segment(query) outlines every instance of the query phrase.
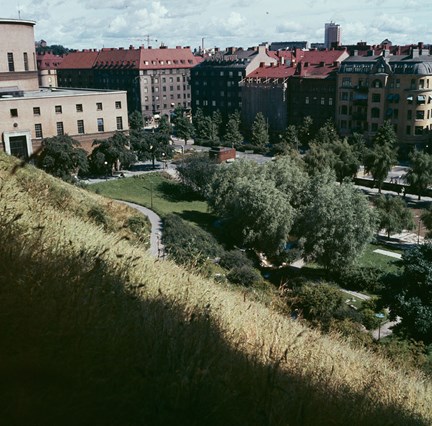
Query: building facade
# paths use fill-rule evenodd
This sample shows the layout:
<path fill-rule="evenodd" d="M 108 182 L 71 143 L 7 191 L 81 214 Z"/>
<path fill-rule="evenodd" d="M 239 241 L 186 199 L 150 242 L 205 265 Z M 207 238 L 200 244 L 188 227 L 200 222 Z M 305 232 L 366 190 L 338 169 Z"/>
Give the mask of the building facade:
<path fill-rule="evenodd" d="M 223 52 L 217 52 L 212 56 L 207 58 L 193 69 L 191 74 L 192 96 L 192 111 L 195 112 L 198 108 L 202 109 L 205 115 L 210 115 L 216 111 L 220 111 L 225 118 L 236 111 L 240 112 L 242 108 L 242 90 L 239 83 L 250 73 L 261 65 L 277 64 L 277 60 L 272 54 L 270 56 L 266 46 L 262 45 L 257 48 L 253 48 L 245 50 L 238 48 L 230 48 Z"/>
<path fill-rule="evenodd" d="M 91 143 L 96 139 L 106 139 L 116 131 L 128 131 L 128 117 L 126 93 L 122 92 L 87 90 L 70 90 L 39 87 L 34 40 L 34 21 L 0 19 L 0 131 L 3 150 L 10 154 L 26 158 L 35 152 L 40 145 L 43 138 L 66 134 L 81 142 L 84 148 L 91 150 Z"/>
<path fill-rule="evenodd" d="M 170 116 L 176 107 L 180 106 L 187 109 L 191 109 L 190 69 L 199 62 L 200 58 L 193 55 L 189 47 L 183 47 L 170 48 L 163 46 L 157 49 L 130 46 L 129 49 L 119 48 L 104 48 L 100 51 L 94 50 L 86 50 L 79 52 L 72 52 L 65 57 L 58 70 L 59 87 L 81 87 L 103 89 L 123 90 L 127 92 L 128 106 L 130 111 L 140 111 L 144 119 L 148 121 L 164 115 Z"/>
<path fill-rule="evenodd" d="M 370 56 L 352 56 L 342 62 L 338 75 L 337 124 L 341 134 L 348 135 L 357 132 L 364 134 L 368 138 L 372 138 L 384 122 L 388 120 L 392 123 L 399 139 L 403 143 L 421 145 L 427 143 L 432 129 L 432 56 L 428 49 L 412 48 L 409 55 L 393 55 L 387 50 L 383 50 L 382 54 Z"/>

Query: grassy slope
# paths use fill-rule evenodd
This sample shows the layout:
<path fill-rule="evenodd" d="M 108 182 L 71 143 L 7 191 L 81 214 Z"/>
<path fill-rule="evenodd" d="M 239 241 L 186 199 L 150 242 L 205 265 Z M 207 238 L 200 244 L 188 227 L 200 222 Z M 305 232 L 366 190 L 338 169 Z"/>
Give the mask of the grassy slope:
<path fill-rule="evenodd" d="M 169 262 L 158 262 L 148 256 L 142 248 L 71 213 L 98 199 L 64 185 L 33 170 L 19 170 L 12 176 L 8 170 L 11 160 L 0 154 L 0 231 L 3 239 L 0 248 L 0 357 L 0 410 L 4 424 L 83 424 L 270 425 L 362 425 L 426 425 L 432 422 L 431 383 L 423 378 L 391 369 L 385 361 L 365 352 L 352 349 L 336 338 L 324 337 L 231 290 L 190 274 Z M 46 194 L 35 194 L 19 184 L 25 174 L 52 187 Z M 51 200 L 52 188 L 69 193 L 67 208 L 59 207 Z"/>

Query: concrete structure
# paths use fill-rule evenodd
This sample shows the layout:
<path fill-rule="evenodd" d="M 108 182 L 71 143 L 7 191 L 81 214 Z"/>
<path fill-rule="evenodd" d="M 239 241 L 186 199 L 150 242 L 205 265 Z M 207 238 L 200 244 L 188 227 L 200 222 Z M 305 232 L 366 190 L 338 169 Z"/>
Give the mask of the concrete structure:
<path fill-rule="evenodd" d="M 2 147 L 7 153 L 25 158 L 30 156 L 40 145 L 42 138 L 68 134 L 83 144 L 84 148 L 91 149 L 91 143 L 96 139 L 106 139 L 118 130 L 123 131 L 128 129 L 128 117 L 126 92 L 69 90 L 39 87 L 34 40 L 34 21 L 0 19 L 0 132 L 2 140 Z"/>
<path fill-rule="evenodd" d="M 236 159 L 236 151 L 234 148 L 222 147 L 212 147 L 209 151 L 209 157 L 210 159 L 214 159 L 217 163 L 228 162 L 232 161 Z"/>
<path fill-rule="evenodd" d="M 276 65 L 278 61 L 274 56 L 270 55 L 266 46 L 262 45 L 258 47 L 245 50 L 238 48 L 230 48 L 223 52 L 219 52 L 203 61 L 192 70 L 191 78 L 192 90 L 192 109 L 194 113 L 200 107 L 206 115 L 210 115 L 215 111 L 220 111 L 225 118 L 230 114 L 236 111 L 241 111 L 242 107 L 242 92 L 239 84 L 245 77 L 262 64 L 268 65 L 272 64 Z"/>
<path fill-rule="evenodd" d="M 324 47 L 328 49 L 339 47 L 341 44 L 341 29 L 339 24 L 336 24 L 332 22 L 325 24 L 324 39 Z"/>
<path fill-rule="evenodd" d="M 190 110 L 191 104 L 190 69 L 202 59 L 193 55 L 189 47 L 183 47 L 170 48 L 163 46 L 157 49 L 141 47 L 137 49 L 130 45 L 129 49 L 104 48 L 100 51 L 91 49 L 78 52 L 73 52 L 66 55 L 58 69 L 58 79 L 60 87 L 78 87 L 123 90 L 127 91 L 128 107 L 130 111 L 140 111 L 147 122 L 156 119 L 165 114 L 169 116 L 178 105 Z"/>
<path fill-rule="evenodd" d="M 393 123 L 399 140 L 404 143 L 423 145 L 429 141 L 432 128 L 432 54 L 420 44 L 411 48 L 411 53 L 407 55 L 395 55 L 384 49 L 380 55 L 360 56 L 351 56 L 342 62 L 338 75 L 337 125 L 342 135 L 348 135 L 354 132 L 361 132 L 368 138 L 372 138 L 384 121 L 389 120 Z"/>

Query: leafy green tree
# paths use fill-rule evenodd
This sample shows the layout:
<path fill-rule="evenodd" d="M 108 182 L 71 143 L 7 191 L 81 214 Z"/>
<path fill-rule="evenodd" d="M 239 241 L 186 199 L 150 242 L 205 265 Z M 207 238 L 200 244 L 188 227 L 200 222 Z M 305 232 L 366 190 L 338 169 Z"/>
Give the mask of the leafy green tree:
<path fill-rule="evenodd" d="M 405 229 L 409 230 L 413 229 L 415 225 L 412 213 L 407 207 L 404 201 L 399 196 L 385 195 L 379 195 L 374 201 L 374 202 L 378 216 L 378 230 L 386 230 L 388 239 L 390 239 L 391 234 L 400 232 Z"/>
<path fill-rule="evenodd" d="M 269 142 L 268 126 L 265 117 L 260 111 L 256 116 L 254 121 L 252 125 L 252 138 L 251 136 L 252 145 L 259 147 L 265 147 Z"/>
<path fill-rule="evenodd" d="M 343 296 L 340 290 L 333 285 L 325 283 L 306 283 L 299 287 L 294 288 L 291 301 L 293 309 L 298 309 L 305 318 L 314 322 L 320 323 L 325 326 L 329 325 L 332 319 L 343 304 Z"/>
<path fill-rule="evenodd" d="M 235 147 L 233 148 L 240 146 L 243 142 L 243 137 L 240 131 L 240 122 L 238 114 L 233 113 L 229 117 L 226 125 L 224 137 L 224 142 L 230 146 Z"/>
<path fill-rule="evenodd" d="M 157 133 L 163 135 L 169 140 L 172 133 L 172 126 L 170 122 L 169 121 L 168 116 L 164 115 L 160 118 L 159 124 L 157 129 Z"/>
<path fill-rule="evenodd" d="M 60 178 L 66 181 L 72 181 L 74 176 L 87 173 L 89 168 L 86 151 L 81 148 L 79 142 L 67 135 L 51 137 L 42 140 L 42 151 L 37 160 L 37 166 L 52 175 Z"/>
<path fill-rule="evenodd" d="M 194 127 L 189 118 L 185 115 L 181 115 L 176 117 L 175 122 L 175 129 L 177 137 L 184 140 L 186 145 L 188 140 L 192 138 L 194 135 Z"/>
<path fill-rule="evenodd" d="M 346 178 L 352 179 L 355 177 L 360 166 L 359 153 L 354 147 L 350 145 L 346 139 L 342 140 L 338 139 L 331 143 L 329 147 L 333 153 L 334 157 L 333 169 L 335 170 L 337 181 L 342 182 Z"/>
<path fill-rule="evenodd" d="M 427 235 L 426 233 L 426 238 L 432 238 L 432 208 L 430 204 L 429 207 L 422 212 L 421 217 L 421 221 L 428 231 Z"/>
<path fill-rule="evenodd" d="M 383 305 L 389 307 L 391 320 L 400 317 L 401 321 L 393 330 L 406 337 L 410 337 L 416 340 L 422 341 L 427 344 L 432 343 L 432 243 L 424 243 L 404 252 L 400 264 L 402 271 L 399 279 L 387 286 L 383 294 Z"/>
<path fill-rule="evenodd" d="M 289 154 L 292 150 L 298 151 L 300 143 L 296 126 L 290 124 L 285 131 L 280 136 L 278 142 L 274 144 L 273 149 L 274 147 L 275 154 L 285 155 Z"/>
<path fill-rule="evenodd" d="M 254 284 L 259 283 L 262 279 L 261 275 L 258 270 L 248 265 L 244 265 L 239 267 L 235 267 L 228 272 L 227 276 L 228 280 L 233 283 L 242 285 L 248 287 Z"/>
<path fill-rule="evenodd" d="M 373 141 L 372 148 L 366 149 L 364 159 L 365 171 L 372 174 L 374 180 L 378 187 L 380 194 L 381 192 L 382 185 L 393 165 L 397 163 L 397 137 L 393 127 L 389 121 L 386 121 L 379 129 Z"/>
<path fill-rule="evenodd" d="M 201 108 L 197 108 L 197 109 L 194 116 L 193 117 L 193 121 L 195 137 L 196 141 L 199 143 L 202 141 L 207 139 L 207 131 L 208 123 L 205 119 L 205 116 Z"/>
<path fill-rule="evenodd" d="M 142 115 L 139 111 L 133 111 L 129 116 L 129 123 L 130 131 L 139 130 L 141 130 L 144 126 Z"/>
<path fill-rule="evenodd" d="M 324 125 L 318 130 L 315 136 L 314 141 L 315 144 L 324 145 L 329 145 L 335 142 L 339 141 L 339 136 L 332 120 L 327 120 Z"/>
<path fill-rule="evenodd" d="M 198 193 L 202 196 L 206 196 L 211 185 L 216 169 L 217 165 L 214 160 L 209 158 L 208 153 L 197 153 L 187 157 L 177 166 L 177 172 L 182 183 L 193 191 Z"/>
<path fill-rule="evenodd" d="M 351 266 L 371 239 L 375 228 L 375 215 L 365 196 L 350 183 L 344 182 L 340 185 L 335 183 L 333 175 L 328 172 L 314 178 L 309 182 L 308 198 L 298 217 L 298 221 L 296 227 L 297 235 L 304 240 L 304 251 L 307 257 L 313 259 L 330 271 L 341 271 Z"/>
<path fill-rule="evenodd" d="M 214 111 L 213 112 L 211 118 L 212 122 L 214 125 L 214 130 L 216 133 L 216 137 L 219 141 L 222 131 L 222 126 L 223 120 L 221 112 L 218 110 Z"/>
<path fill-rule="evenodd" d="M 306 116 L 303 120 L 302 124 L 298 126 L 298 134 L 301 145 L 305 147 L 309 146 L 309 144 L 312 140 L 313 139 L 312 135 L 313 129 L 313 121 L 311 117 L 310 116 Z"/>
<path fill-rule="evenodd" d="M 130 148 L 130 141 L 128 136 L 121 132 L 117 132 L 111 137 L 104 140 L 95 140 L 93 143 L 94 149 L 89 157 L 91 169 L 98 174 L 105 174 L 110 172 L 113 170 L 118 170 L 129 167 L 137 158 Z"/>
<path fill-rule="evenodd" d="M 406 180 L 411 187 L 418 195 L 418 200 L 422 199 L 421 198 L 421 194 L 432 184 L 432 156 L 424 152 L 414 151 L 410 156 L 410 168 L 406 175 Z"/>
<path fill-rule="evenodd" d="M 276 254 L 282 249 L 288 238 L 294 215 L 293 209 L 289 203 L 289 198 L 283 192 L 276 188 L 275 183 L 267 179 L 259 165 L 246 161 L 240 161 L 231 165 L 218 167 L 208 199 L 211 207 L 221 216 L 227 220 L 227 228 L 231 233 L 236 243 L 261 251 L 267 254 Z"/>
<path fill-rule="evenodd" d="M 143 129 L 139 132 L 134 132 L 131 138 L 131 144 L 134 151 L 140 161 L 151 160 L 154 169 L 155 166 L 155 160 L 166 160 L 172 157 L 173 149 L 169 142 L 170 140 L 168 133 L 152 132 L 148 132 Z"/>
<path fill-rule="evenodd" d="M 336 159 L 333 152 L 327 147 L 329 146 L 314 143 L 310 143 L 310 148 L 303 158 L 306 165 L 306 168 L 310 176 L 317 176 L 329 169 L 333 169 Z"/>

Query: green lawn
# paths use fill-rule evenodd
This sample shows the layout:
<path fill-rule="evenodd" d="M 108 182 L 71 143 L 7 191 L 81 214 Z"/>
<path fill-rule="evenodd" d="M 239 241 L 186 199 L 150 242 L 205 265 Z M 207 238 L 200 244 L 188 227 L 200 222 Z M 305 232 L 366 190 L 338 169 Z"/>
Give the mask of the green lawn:
<path fill-rule="evenodd" d="M 140 175 L 129 178 L 113 180 L 96 184 L 89 185 L 89 190 L 111 198 L 133 202 L 144 206 L 150 208 L 162 217 L 170 213 L 177 213 L 182 219 L 206 228 L 215 220 L 215 216 L 208 212 L 208 206 L 206 202 L 198 198 L 193 194 L 184 191 L 179 183 L 169 179 L 157 172 Z"/>
<path fill-rule="evenodd" d="M 375 267 L 381 269 L 386 272 L 396 272 L 398 269 L 395 264 L 396 259 L 392 257 L 377 253 L 373 251 L 379 249 L 401 254 L 404 252 L 401 250 L 396 249 L 380 244 L 368 244 L 363 255 L 359 259 L 359 265 L 367 267 Z"/>

